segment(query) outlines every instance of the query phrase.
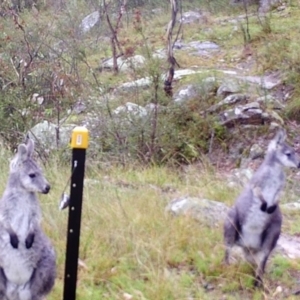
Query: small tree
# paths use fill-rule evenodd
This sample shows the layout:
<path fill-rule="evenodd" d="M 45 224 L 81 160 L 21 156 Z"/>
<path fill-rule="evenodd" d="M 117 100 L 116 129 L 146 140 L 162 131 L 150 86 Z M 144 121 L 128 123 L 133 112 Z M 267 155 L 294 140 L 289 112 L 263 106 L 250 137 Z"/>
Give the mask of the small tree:
<path fill-rule="evenodd" d="M 111 19 L 109 15 L 109 4 L 107 4 L 105 0 L 103 0 L 104 14 L 108 25 L 111 32 L 111 44 L 113 60 L 113 69 L 115 74 L 117 74 L 119 70 L 118 69 L 117 59 L 124 54 L 118 39 L 118 32 L 121 22 L 122 17 L 126 10 L 127 0 L 123 0 L 123 2 L 119 9 L 118 17 L 115 26 L 112 25 Z M 118 50 L 119 52 L 116 51 Z"/>

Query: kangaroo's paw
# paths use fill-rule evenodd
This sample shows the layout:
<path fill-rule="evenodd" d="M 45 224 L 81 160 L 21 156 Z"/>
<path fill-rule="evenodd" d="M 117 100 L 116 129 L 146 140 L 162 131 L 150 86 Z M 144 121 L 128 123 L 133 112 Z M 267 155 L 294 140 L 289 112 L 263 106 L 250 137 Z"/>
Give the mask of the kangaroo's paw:
<path fill-rule="evenodd" d="M 276 209 L 277 208 L 277 204 L 275 204 L 267 208 L 267 212 L 268 214 L 272 214 Z"/>
<path fill-rule="evenodd" d="M 11 233 L 10 236 L 10 242 L 13 248 L 17 249 L 18 248 L 19 240 L 16 234 L 15 233 Z"/>
<path fill-rule="evenodd" d="M 31 248 L 33 244 L 35 236 L 34 233 L 29 233 L 25 241 L 25 245 L 27 249 Z"/>

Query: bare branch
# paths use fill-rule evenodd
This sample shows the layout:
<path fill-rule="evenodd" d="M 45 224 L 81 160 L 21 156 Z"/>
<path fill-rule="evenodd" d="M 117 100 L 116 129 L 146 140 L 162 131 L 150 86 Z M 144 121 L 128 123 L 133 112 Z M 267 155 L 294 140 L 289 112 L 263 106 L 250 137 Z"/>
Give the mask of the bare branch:
<path fill-rule="evenodd" d="M 181 25 L 180 25 L 175 39 L 173 42 L 173 30 L 176 24 L 176 20 L 178 11 L 178 4 L 179 0 L 170 0 L 171 8 L 171 19 L 168 25 L 167 32 L 167 49 L 168 61 L 170 65 L 166 80 L 165 79 L 164 85 L 164 89 L 166 94 L 171 97 L 172 95 L 172 84 L 174 76 L 175 68 L 175 66 L 180 67 L 175 58 L 174 55 L 173 51 L 174 45 L 179 35 L 179 33 L 181 29 Z"/>
<path fill-rule="evenodd" d="M 115 28 L 113 26 L 110 19 L 108 12 L 108 5 L 105 0 L 103 0 L 104 11 L 103 11 L 105 16 L 112 35 L 111 38 L 111 44 L 113 56 L 114 70 L 115 73 L 119 73 L 118 72 L 117 58 L 123 55 L 124 54 L 118 39 L 117 35 L 119 27 L 120 27 L 121 21 L 123 14 L 126 10 L 127 0 L 124 0 L 119 10 L 119 14 Z M 118 47 L 119 54 L 117 54 L 117 49 Z"/>

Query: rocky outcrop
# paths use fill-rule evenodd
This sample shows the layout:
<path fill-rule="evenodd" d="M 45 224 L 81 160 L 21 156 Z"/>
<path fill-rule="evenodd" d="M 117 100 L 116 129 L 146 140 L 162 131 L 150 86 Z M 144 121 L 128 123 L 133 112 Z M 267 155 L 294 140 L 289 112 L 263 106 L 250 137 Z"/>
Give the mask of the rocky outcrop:
<path fill-rule="evenodd" d="M 211 226 L 215 226 L 221 224 L 224 220 L 227 214 L 229 208 L 223 203 L 211 200 L 197 198 L 195 197 L 181 197 L 172 200 L 166 207 L 166 211 L 176 216 L 183 215 L 191 217 L 201 222 L 203 222 Z"/>
<path fill-rule="evenodd" d="M 41 147 L 43 150 L 48 151 L 53 149 L 57 149 L 62 147 L 66 147 L 70 141 L 71 133 L 75 126 L 71 124 L 62 125 L 59 127 L 52 123 L 45 120 L 45 121 L 39 123 L 30 129 L 28 133 L 29 137 L 33 139 L 36 143 L 37 147 Z"/>
<path fill-rule="evenodd" d="M 144 56 L 140 55 L 136 55 L 128 58 L 120 57 L 117 58 L 117 64 L 119 71 L 124 72 L 126 72 L 130 70 L 134 70 L 138 68 L 142 67 L 145 62 L 145 60 Z M 101 67 L 103 69 L 113 70 L 114 66 L 114 62 L 113 58 L 109 58 L 109 59 L 103 61 Z"/>
<path fill-rule="evenodd" d="M 96 11 L 86 16 L 81 22 L 79 27 L 82 32 L 85 33 L 89 32 L 90 30 L 98 24 L 100 23 L 100 15 L 99 11 Z"/>

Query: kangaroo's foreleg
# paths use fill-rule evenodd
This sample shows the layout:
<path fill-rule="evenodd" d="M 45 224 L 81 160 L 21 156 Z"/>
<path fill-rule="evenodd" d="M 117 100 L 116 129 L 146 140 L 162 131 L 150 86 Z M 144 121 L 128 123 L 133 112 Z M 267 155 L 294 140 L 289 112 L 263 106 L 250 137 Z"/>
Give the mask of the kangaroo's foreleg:
<path fill-rule="evenodd" d="M 269 206 L 268 205 L 268 204 L 262 193 L 261 187 L 253 185 L 252 187 L 252 191 L 255 197 L 257 197 L 261 202 L 261 208 L 260 206 L 261 211 L 271 214 L 277 209 L 280 196 L 280 194 L 281 188 L 278 189 L 274 196 L 274 198 L 272 202 L 273 204 Z"/>
<path fill-rule="evenodd" d="M 30 221 L 29 227 L 29 231 L 27 236 L 25 240 L 25 245 L 27 249 L 30 249 L 32 246 L 34 242 L 35 238 L 35 230 L 38 226 L 39 228 L 39 221 L 31 221 L 32 220 L 38 220 L 40 219 L 36 217 L 36 214 L 34 214 L 31 219 Z"/>

